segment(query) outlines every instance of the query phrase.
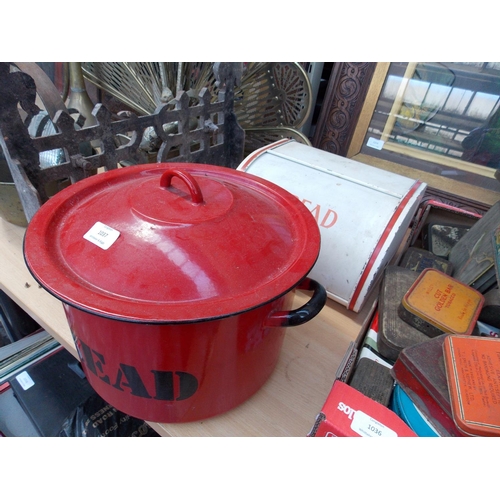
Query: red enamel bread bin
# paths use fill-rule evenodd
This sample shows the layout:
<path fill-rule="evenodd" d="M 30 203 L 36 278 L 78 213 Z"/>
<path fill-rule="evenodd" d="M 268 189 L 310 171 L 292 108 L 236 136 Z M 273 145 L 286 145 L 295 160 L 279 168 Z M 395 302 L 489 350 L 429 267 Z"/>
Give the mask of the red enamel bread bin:
<path fill-rule="evenodd" d="M 133 166 L 109 171 L 80 181 L 58 193 L 42 206 L 29 223 L 25 236 L 24 255 L 28 268 L 40 285 L 62 301 L 86 376 L 98 394 L 119 410 L 141 419 L 159 422 L 183 422 L 203 419 L 225 412 L 246 400 L 262 386 L 272 373 L 278 360 L 286 327 L 310 321 L 326 303 L 326 292 L 322 285 L 307 277 L 319 254 L 320 234 L 314 217 L 300 201 L 279 186 L 249 174 L 217 166 L 167 163 Z M 295 289 L 312 289 L 311 298 L 300 309 L 290 309 Z"/>

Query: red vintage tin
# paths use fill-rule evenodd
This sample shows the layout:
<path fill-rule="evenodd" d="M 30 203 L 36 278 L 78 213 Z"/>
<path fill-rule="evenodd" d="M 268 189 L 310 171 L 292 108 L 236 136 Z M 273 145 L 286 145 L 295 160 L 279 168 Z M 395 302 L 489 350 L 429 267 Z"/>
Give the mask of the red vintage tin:
<path fill-rule="evenodd" d="M 261 387 L 271 374 L 278 360 L 286 326 L 298 325 L 312 319 L 326 303 L 326 292 L 320 284 L 306 277 L 319 255 L 320 236 L 316 221 L 302 203 L 282 188 L 252 175 L 217 166 L 169 163 L 133 166 L 106 172 L 78 182 L 60 192 L 43 205 L 31 220 L 25 235 L 24 248 L 26 264 L 33 275 L 43 287 L 62 301 L 88 381 L 104 399 L 121 411 L 141 419 L 162 422 L 177 422 L 203 419 L 226 411 L 246 400 Z M 311 299 L 299 310 L 291 310 L 293 291 L 298 288 L 314 290 Z"/>
<path fill-rule="evenodd" d="M 441 436 L 462 436 L 463 434 L 457 427 L 453 418 L 443 357 L 443 344 L 448 334 L 444 334 L 403 349 L 391 371 L 395 380 L 404 390 L 417 407 L 431 422 Z"/>

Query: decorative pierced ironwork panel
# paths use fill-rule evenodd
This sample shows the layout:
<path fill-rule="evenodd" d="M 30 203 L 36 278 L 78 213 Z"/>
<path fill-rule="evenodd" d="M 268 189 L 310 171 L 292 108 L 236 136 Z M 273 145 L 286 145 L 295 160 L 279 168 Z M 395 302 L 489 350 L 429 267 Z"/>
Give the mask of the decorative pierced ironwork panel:
<path fill-rule="evenodd" d="M 52 121 L 58 133 L 40 137 L 31 137 L 26 124 L 40 111 L 35 103 L 36 87 L 33 79 L 23 72 L 10 72 L 9 64 L 0 62 L 0 142 L 22 202 L 26 216 L 29 221 L 36 211 L 49 197 L 47 187 L 51 183 L 69 179 L 73 183 L 95 173 L 101 166 L 105 170 L 115 169 L 121 164 L 146 163 L 147 159 L 140 147 L 146 131 L 153 131 L 159 142 L 158 162 L 179 162 L 206 163 L 236 168 L 243 158 L 244 132 L 238 124 L 233 112 L 234 86 L 239 76 L 237 68 L 228 63 L 216 63 L 215 74 L 221 83 L 215 101 L 207 89 L 184 91 L 179 92 L 176 98 L 159 106 L 152 115 L 138 116 L 130 112 L 122 112 L 116 118 L 101 104 L 96 105 L 93 112 L 98 124 L 80 129 L 70 114 L 65 110 L 58 110 Z M 58 164 L 45 167 L 40 166 L 40 153 L 62 149 L 62 159 Z M 81 154 L 90 143 L 92 154 Z M 22 120 L 18 105 L 29 118 Z"/>

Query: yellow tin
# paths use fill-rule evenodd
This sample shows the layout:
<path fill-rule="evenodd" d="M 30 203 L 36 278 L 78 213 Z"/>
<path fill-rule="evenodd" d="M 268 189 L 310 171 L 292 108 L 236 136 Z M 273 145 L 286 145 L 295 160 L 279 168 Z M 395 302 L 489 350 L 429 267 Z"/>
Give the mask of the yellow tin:
<path fill-rule="evenodd" d="M 436 269 L 429 268 L 423 271 L 404 296 L 398 312 L 403 319 L 430 337 L 434 337 L 443 333 L 468 335 L 472 333 L 485 299 L 481 293 L 467 285 Z"/>

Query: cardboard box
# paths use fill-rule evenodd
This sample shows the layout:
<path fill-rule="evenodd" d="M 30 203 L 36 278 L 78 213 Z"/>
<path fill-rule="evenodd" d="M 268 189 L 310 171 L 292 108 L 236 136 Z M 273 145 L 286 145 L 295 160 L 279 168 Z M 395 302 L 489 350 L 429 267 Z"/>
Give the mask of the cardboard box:
<path fill-rule="evenodd" d="M 418 437 L 407 424 L 391 410 L 367 397 L 343 382 L 336 380 L 324 405 L 313 427 L 308 435 L 310 437 Z"/>

